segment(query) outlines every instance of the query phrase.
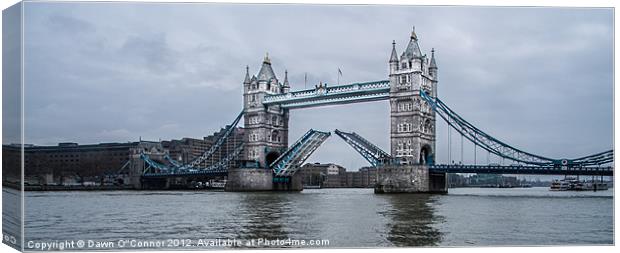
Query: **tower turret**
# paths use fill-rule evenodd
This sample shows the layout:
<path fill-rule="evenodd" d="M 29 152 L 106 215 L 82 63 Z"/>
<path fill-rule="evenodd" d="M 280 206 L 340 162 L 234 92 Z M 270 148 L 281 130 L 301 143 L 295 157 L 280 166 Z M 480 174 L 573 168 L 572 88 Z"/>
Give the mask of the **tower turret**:
<path fill-rule="evenodd" d="M 251 80 L 249 74 L 249 66 L 246 65 L 246 72 L 244 80 L 244 85 L 248 85 L 249 84 Z"/>
<path fill-rule="evenodd" d="M 431 59 L 429 67 L 429 74 L 432 78 L 433 80 L 437 80 L 437 68 L 438 70 L 436 63 L 435 56 L 435 52 L 434 47 L 431 51 Z"/>
<path fill-rule="evenodd" d="M 397 69 L 398 71 L 398 63 L 399 61 L 395 47 L 396 43 L 395 44 L 395 40 L 393 40 L 392 45 L 392 50 L 389 62 L 390 70 L 390 74 L 394 73 Z"/>
<path fill-rule="evenodd" d="M 418 38 L 415 32 L 415 28 L 414 26 L 411 34 L 410 39 L 410 40 L 407 46 L 407 47 L 401 56 L 401 61 L 406 60 L 410 60 L 422 58 L 423 56 L 421 52 L 420 48 L 418 44 Z"/>
<path fill-rule="evenodd" d="M 434 47 L 431 51 L 431 59 L 430 64 L 428 69 L 431 80 L 432 95 L 433 97 L 437 97 L 437 93 L 438 73 L 438 69 L 435 58 L 435 52 Z"/>
<path fill-rule="evenodd" d="M 266 53 L 260 70 L 257 76 L 259 81 L 269 81 L 276 78 L 276 76 L 271 66 L 271 62 L 268 53 Z"/>
<path fill-rule="evenodd" d="M 290 87 L 288 79 L 288 72 L 289 71 L 285 70 L 285 75 L 282 90 L 285 94 L 286 93 L 290 91 Z"/>

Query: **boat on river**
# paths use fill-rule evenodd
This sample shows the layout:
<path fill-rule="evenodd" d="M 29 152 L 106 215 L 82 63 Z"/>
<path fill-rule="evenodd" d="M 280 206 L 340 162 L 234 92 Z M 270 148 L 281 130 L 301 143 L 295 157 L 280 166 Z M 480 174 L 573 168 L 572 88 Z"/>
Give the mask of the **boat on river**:
<path fill-rule="evenodd" d="M 557 180 L 552 181 L 550 188 L 551 191 L 591 191 L 608 190 L 608 186 L 607 183 L 599 181 L 581 181 L 575 178 L 566 178 L 561 180 L 555 179 Z"/>

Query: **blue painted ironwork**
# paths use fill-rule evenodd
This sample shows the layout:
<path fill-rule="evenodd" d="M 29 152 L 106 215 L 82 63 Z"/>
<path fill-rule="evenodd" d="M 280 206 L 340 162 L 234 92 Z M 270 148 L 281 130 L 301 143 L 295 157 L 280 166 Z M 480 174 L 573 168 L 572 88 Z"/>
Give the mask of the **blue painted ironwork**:
<path fill-rule="evenodd" d="M 151 177 L 156 176 L 187 175 L 201 174 L 220 173 L 226 170 L 225 166 L 240 154 L 244 145 L 242 144 L 236 147 L 235 150 L 217 163 L 208 167 L 204 168 L 199 167 L 202 162 L 209 158 L 219 149 L 232 133 L 241 119 L 244 112 L 242 111 L 231 124 L 227 126 L 224 132 L 211 147 L 200 156 L 196 158 L 189 163 L 184 165 L 170 158 L 168 154 L 164 155 L 164 159 L 171 164 L 166 165 L 153 160 L 146 154 L 142 153 L 140 157 L 148 165 L 143 172 L 143 176 Z"/>
<path fill-rule="evenodd" d="M 177 161 L 173 159 L 167 154 L 165 156 L 164 154 L 164 159 L 173 165 L 173 166 L 178 168 L 179 167 L 183 166 L 182 164 Z"/>
<path fill-rule="evenodd" d="M 303 108 L 324 105 L 339 104 L 383 100 L 389 99 L 390 84 L 388 79 L 379 81 L 356 83 L 344 85 L 332 86 L 331 87 L 326 84 L 317 86 L 313 89 L 309 89 L 281 94 L 264 96 L 263 105 L 279 105 L 284 108 Z"/>
<path fill-rule="evenodd" d="M 150 159 L 147 155 L 141 154 L 141 156 L 144 156 L 143 160 L 148 163 L 150 167 L 153 167 L 159 169 L 159 171 L 149 171 L 147 168 L 143 174 L 143 177 L 155 177 L 178 176 L 203 175 L 226 174 L 228 170 L 227 164 L 237 158 L 243 149 L 244 144 L 240 144 L 230 153 L 225 157 L 218 162 L 208 167 L 202 168 L 187 167 L 185 166 L 179 168 L 171 167 L 166 166 Z"/>
<path fill-rule="evenodd" d="M 356 133 L 354 132 L 349 133 L 341 131 L 336 128 L 335 133 L 344 140 L 360 154 L 365 159 L 374 167 L 387 163 L 391 160 L 391 156 L 386 152 L 381 149 Z"/>
<path fill-rule="evenodd" d="M 489 152 L 503 158 L 531 165 L 558 167 L 566 168 L 581 167 L 592 165 L 602 165 L 613 161 L 613 150 L 608 151 L 576 159 L 554 159 L 537 155 L 520 150 L 500 141 L 488 134 L 480 130 L 465 120 L 441 101 L 439 98 L 434 98 L 430 96 L 425 92 L 421 90 L 420 95 L 448 124 L 466 138 Z"/>
<path fill-rule="evenodd" d="M 307 132 L 287 150 L 271 164 L 268 166 L 273 170 L 275 175 L 279 177 L 293 175 L 303 163 L 332 133 L 327 132 L 323 132 L 311 129 Z"/>
<path fill-rule="evenodd" d="M 223 169 L 221 170 L 192 170 L 180 171 L 173 173 L 147 173 L 142 175 L 143 178 L 160 178 L 175 177 L 198 176 L 225 176 L 229 173 L 227 169 Z"/>
<path fill-rule="evenodd" d="M 144 168 L 143 174 L 150 173 L 163 173 L 167 172 L 171 170 L 171 168 L 165 165 L 155 161 L 150 158 L 147 154 L 142 153 L 141 152 L 140 157 L 147 165 L 149 165 Z M 155 171 L 152 170 L 154 169 Z"/>
<path fill-rule="evenodd" d="M 210 147 L 209 150 L 206 151 L 200 156 L 188 163 L 187 167 L 195 167 L 199 166 L 202 162 L 211 157 L 221 146 L 235 129 L 237 124 L 238 124 L 244 113 L 242 110 L 231 124 L 227 126 L 226 130 L 218 139 L 215 144 Z"/>
<path fill-rule="evenodd" d="M 433 172 L 448 173 L 473 173 L 496 174 L 529 174 L 546 175 L 544 174 L 553 175 L 590 175 L 613 176 L 613 167 L 609 166 L 603 167 L 563 167 L 549 166 L 527 165 L 522 165 L 516 164 L 504 166 L 500 165 L 472 165 L 450 164 L 452 165 L 444 164 L 437 164 L 429 167 L 429 171 Z"/>

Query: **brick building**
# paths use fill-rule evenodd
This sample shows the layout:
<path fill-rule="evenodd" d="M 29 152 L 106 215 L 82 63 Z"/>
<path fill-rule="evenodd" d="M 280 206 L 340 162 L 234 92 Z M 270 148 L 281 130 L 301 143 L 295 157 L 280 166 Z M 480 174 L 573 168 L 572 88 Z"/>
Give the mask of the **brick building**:
<path fill-rule="evenodd" d="M 170 157 L 180 163 L 188 163 L 201 155 L 206 151 L 211 148 L 224 133 L 226 128 L 222 128 L 217 132 L 202 139 L 187 138 L 183 138 L 179 140 L 162 141 L 162 145 L 164 149 L 168 150 Z M 235 128 L 234 132 L 229 137 L 223 144 L 222 148 L 221 148 L 215 152 L 211 159 L 207 159 L 205 162 L 201 163 L 201 166 L 205 167 L 209 166 L 223 158 L 234 151 L 235 148 L 243 142 L 244 134 L 244 128 Z"/>
<path fill-rule="evenodd" d="M 165 152 L 159 142 L 138 141 L 140 142 L 114 143 L 106 143 L 82 145 L 75 143 L 66 142 L 53 146 L 24 145 L 24 169 L 26 181 L 39 181 L 43 178 L 52 178 L 43 180 L 47 182 L 54 181 L 62 181 L 62 178 L 80 178 L 103 176 L 104 174 L 117 173 L 129 161 L 131 154 L 138 154 L 141 152 Z M 21 145 L 3 145 L 3 176 L 16 179 L 20 177 L 21 165 Z"/>
<path fill-rule="evenodd" d="M 199 156 L 211 147 L 224 132 L 222 128 L 221 130 L 203 139 L 184 138 L 180 140 L 175 140 L 158 142 L 144 141 L 121 143 L 105 143 L 81 145 L 77 143 L 67 142 L 52 146 L 41 146 L 28 144 L 24 145 L 24 163 L 25 181 L 32 184 L 52 184 L 65 183 L 69 181 L 99 180 L 107 174 L 117 174 L 123 168 L 123 173 L 127 172 L 126 165 L 133 155 L 142 153 L 153 154 L 169 154 L 172 158 L 181 162 L 188 162 Z M 21 145 L 20 144 L 3 145 L 3 177 L 5 181 L 18 182 L 21 177 Z M 230 153 L 243 141 L 243 128 L 236 128 L 233 133 L 222 146 L 220 150 L 215 152 L 213 159 L 209 159 L 200 165 L 208 166 Z"/>
<path fill-rule="evenodd" d="M 346 174 L 346 169 L 342 166 L 330 163 L 329 164 L 311 163 L 307 163 L 301 167 L 298 173 L 301 173 L 302 177 L 302 182 L 304 185 L 315 186 L 320 186 L 324 188 L 334 188 L 347 187 Z"/>

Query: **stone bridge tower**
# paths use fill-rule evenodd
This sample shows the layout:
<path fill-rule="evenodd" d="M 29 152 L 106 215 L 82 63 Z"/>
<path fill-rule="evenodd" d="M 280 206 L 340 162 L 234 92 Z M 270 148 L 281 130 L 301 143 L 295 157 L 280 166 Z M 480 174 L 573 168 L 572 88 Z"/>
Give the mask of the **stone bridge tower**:
<path fill-rule="evenodd" d="M 243 159 L 257 161 L 261 167 L 266 168 L 288 148 L 288 126 L 289 114 L 288 109 L 281 108 L 280 106 L 265 106 L 261 103 L 266 95 L 281 94 L 289 91 L 289 86 L 287 74 L 285 72 L 284 82 L 280 84 L 272 68 L 268 55 L 266 55 L 257 76 L 250 77 L 249 72 L 249 67 L 246 67 L 246 76 L 243 84 L 244 90 L 243 96 L 244 106 L 245 145 Z"/>
<path fill-rule="evenodd" d="M 397 54 L 394 41 L 389 64 L 390 96 L 390 114 L 391 128 L 390 132 L 391 148 L 391 153 L 396 159 L 399 164 L 433 164 L 435 160 L 435 113 L 429 105 L 419 95 L 421 89 L 433 97 L 437 97 L 437 68 L 434 56 L 434 50 L 432 50 L 431 59 L 421 53 L 418 43 L 418 38 L 414 29 L 411 34 L 409 43 L 399 59 Z"/>

